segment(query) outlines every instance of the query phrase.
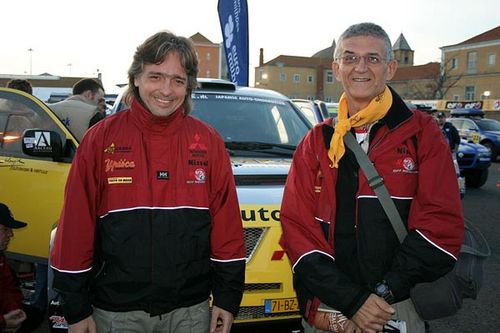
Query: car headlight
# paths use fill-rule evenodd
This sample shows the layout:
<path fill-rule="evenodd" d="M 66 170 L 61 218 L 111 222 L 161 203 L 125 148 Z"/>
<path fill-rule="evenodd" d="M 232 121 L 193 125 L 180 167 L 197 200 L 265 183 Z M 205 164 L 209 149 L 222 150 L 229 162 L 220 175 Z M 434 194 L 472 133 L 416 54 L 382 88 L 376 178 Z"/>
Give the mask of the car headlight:
<path fill-rule="evenodd" d="M 483 152 L 479 152 L 478 156 L 480 157 L 478 158 L 482 158 L 491 157 L 491 153 L 488 151 L 481 151 Z"/>

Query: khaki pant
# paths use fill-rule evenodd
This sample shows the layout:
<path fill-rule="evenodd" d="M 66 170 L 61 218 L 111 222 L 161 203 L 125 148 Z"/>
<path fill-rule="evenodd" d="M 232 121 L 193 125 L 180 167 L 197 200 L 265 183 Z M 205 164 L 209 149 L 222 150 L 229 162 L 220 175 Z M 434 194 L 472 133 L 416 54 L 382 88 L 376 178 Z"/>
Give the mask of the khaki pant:
<path fill-rule="evenodd" d="M 152 317 L 147 313 L 143 311 L 115 312 L 94 308 L 93 318 L 95 322 L 98 333 L 181 333 L 209 333 L 210 315 L 208 300 L 201 303 L 190 307 L 176 309 L 168 313 Z"/>
<path fill-rule="evenodd" d="M 406 322 L 406 327 L 407 333 L 425 333 L 425 328 L 424 321 L 420 318 L 416 312 L 413 304 L 411 300 L 407 298 L 407 300 L 397 303 L 391 305 L 396 311 L 392 318 L 402 320 Z M 329 332 L 317 329 L 311 326 L 304 320 L 302 320 L 302 325 L 304 329 L 304 333 L 329 333 Z M 321 303 L 321 307 L 325 307 L 325 305 Z"/>

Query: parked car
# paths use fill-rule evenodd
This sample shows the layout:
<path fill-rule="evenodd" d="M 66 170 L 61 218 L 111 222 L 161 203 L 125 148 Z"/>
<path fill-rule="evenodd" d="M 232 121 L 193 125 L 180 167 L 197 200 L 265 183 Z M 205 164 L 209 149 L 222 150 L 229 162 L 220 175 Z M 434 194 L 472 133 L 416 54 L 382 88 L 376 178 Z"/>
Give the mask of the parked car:
<path fill-rule="evenodd" d="M 451 111 L 451 118 L 446 120 L 450 122 L 456 127 L 462 137 L 475 143 L 479 143 L 488 148 L 491 152 L 491 160 L 495 162 L 500 153 L 500 121 L 493 119 L 484 118 L 484 112 L 476 109 L 456 109 Z"/>
<path fill-rule="evenodd" d="M 470 142 L 462 138 L 457 153 L 457 160 L 459 167 L 461 176 L 465 178 L 465 182 L 466 186 L 475 188 L 483 186 L 486 182 L 488 177 L 488 169 L 491 163 L 491 151 L 482 145 Z"/>
<path fill-rule="evenodd" d="M 330 117 L 327 106 L 324 102 L 317 100 L 313 101 L 304 99 L 291 99 L 300 109 L 303 114 L 308 120 L 312 125 L 315 125 Z"/>
<path fill-rule="evenodd" d="M 284 186 L 295 148 L 302 138 L 312 126 L 290 99 L 274 91 L 235 86 L 232 82 L 218 80 L 199 80 L 199 87 L 192 94 L 194 107 L 192 114 L 213 126 L 223 138 L 231 159 L 244 229 L 247 262 L 244 294 L 236 323 L 299 318 L 297 301 L 293 285 L 290 263 L 280 243 L 281 229 L 279 213 Z M 57 220 L 61 209 L 65 182 L 78 142 L 47 106 L 34 97 L 0 87 L 0 103 L 12 101 L 28 108 L 26 112 L 19 112 L 17 107 L 0 108 L 0 201 L 8 204 L 19 218 L 30 223 L 29 227 L 17 233 L 10 247 L 9 256 L 29 262 L 47 262 L 49 236 L 53 225 Z M 12 119 L 19 117 L 36 117 L 41 119 L 34 124 L 25 119 L 15 130 L 11 129 Z M 125 106 L 120 95 L 115 104 L 114 113 L 119 112 L 119 105 Z"/>
<path fill-rule="evenodd" d="M 339 103 L 333 102 L 327 102 L 326 104 L 329 115 L 329 116 L 334 118 L 337 117 L 338 111 Z"/>

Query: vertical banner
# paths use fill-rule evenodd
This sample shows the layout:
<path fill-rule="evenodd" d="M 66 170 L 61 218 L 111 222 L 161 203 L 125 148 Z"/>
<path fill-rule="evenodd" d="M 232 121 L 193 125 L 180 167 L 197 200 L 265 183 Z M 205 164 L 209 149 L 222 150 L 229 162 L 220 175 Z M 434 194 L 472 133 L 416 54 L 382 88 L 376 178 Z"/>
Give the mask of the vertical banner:
<path fill-rule="evenodd" d="M 249 74 L 249 59 L 248 12 L 246 0 L 218 0 L 218 10 L 224 45 L 229 75 L 232 82 L 242 86 L 248 86 Z"/>

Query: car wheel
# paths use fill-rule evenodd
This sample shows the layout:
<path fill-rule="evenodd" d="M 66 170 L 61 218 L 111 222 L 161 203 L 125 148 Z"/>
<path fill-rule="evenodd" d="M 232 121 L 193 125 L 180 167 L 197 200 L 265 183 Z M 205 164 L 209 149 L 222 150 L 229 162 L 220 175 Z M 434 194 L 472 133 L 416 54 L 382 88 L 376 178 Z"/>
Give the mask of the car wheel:
<path fill-rule="evenodd" d="M 473 170 L 465 175 L 466 182 L 466 186 L 469 187 L 474 188 L 478 188 L 482 186 L 486 183 L 488 176 L 488 169 L 483 169 L 485 170 Z"/>
<path fill-rule="evenodd" d="M 489 142 L 486 142 L 482 143 L 482 145 L 489 149 L 491 153 L 491 161 L 494 162 L 496 161 L 498 154 L 495 152 L 493 143 L 488 141 Z"/>

